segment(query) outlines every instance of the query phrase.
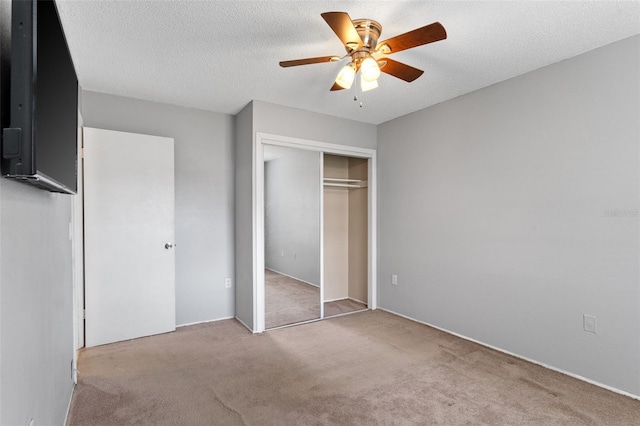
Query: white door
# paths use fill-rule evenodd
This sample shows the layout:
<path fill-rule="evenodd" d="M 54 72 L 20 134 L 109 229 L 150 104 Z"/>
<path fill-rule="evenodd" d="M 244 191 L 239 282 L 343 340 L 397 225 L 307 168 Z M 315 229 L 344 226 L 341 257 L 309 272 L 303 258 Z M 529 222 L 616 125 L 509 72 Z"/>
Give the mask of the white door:
<path fill-rule="evenodd" d="M 173 139 L 161 137 L 89 128 L 84 128 L 85 272 L 86 346 L 92 346 L 162 333 L 175 330 L 175 267 L 174 236 L 174 158 Z"/>

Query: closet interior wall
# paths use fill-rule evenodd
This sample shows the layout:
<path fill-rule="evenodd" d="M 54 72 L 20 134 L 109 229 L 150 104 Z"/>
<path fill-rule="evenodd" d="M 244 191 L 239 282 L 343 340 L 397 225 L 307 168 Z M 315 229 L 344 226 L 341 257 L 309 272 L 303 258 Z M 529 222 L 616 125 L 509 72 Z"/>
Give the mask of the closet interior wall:
<path fill-rule="evenodd" d="M 324 302 L 346 299 L 352 299 L 367 304 L 368 264 L 367 240 L 368 236 L 367 216 L 368 197 L 366 183 L 368 172 L 368 160 L 366 159 L 324 154 L 324 178 L 359 180 L 366 184 L 361 188 L 349 188 L 324 185 L 324 233 Z"/>
<path fill-rule="evenodd" d="M 348 196 L 349 206 L 348 210 L 349 224 L 348 238 L 349 244 L 348 264 L 349 276 L 348 297 L 367 305 L 368 295 L 368 188 L 363 188 L 348 190 Z M 355 179 L 366 182 L 368 178 L 368 159 L 350 157 L 348 161 L 349 179 Z"/>

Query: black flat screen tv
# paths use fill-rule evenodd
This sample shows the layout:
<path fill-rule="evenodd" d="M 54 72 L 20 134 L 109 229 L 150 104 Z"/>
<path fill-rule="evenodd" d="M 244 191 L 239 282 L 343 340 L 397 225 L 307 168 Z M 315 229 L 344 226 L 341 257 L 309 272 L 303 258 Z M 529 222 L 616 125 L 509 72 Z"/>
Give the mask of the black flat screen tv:
<path fill-rule="evenodd" d="M 10 127 L 2 130 L 2 173 L 5 177 L 19 180 L 52 192 L 74 194 L 77 189 L 78 81 L 55 2 L 51 0 L 13 0 L 12 5 L 10 99 L 9 115 Z"/>

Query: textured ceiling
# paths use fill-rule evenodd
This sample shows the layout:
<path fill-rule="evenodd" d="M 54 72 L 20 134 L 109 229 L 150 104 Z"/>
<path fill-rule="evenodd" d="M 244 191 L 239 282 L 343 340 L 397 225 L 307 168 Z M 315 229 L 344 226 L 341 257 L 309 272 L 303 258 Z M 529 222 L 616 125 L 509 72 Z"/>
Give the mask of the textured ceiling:
<path fill-rule="evenodd" d="M 225 113 L 234 114 L 254 99 L 377 124 L 636 34 L 640 33 L 640 2 L 584 1 L 190 1 L 58 1 L 59 9 L 80 83 L 85 89 Z M 320 16 L 325 11 L 346 11 L 352 19 L 370 18 L 383 24 L 381 41 L 438 20 L 447 29 L 448 39 L 394 54 L 392 58 L 424 70 L 424 75 L 410 84 L 385 74 L 379 78 L 380 88 L 361 95 L 362 107 L 352 100 L 355 91 L 328 92 L 343 62 L 316 64 L 284 69 L 277 64 L 282 60 L 331 55 L 344 55 L 342 44 Z"/>

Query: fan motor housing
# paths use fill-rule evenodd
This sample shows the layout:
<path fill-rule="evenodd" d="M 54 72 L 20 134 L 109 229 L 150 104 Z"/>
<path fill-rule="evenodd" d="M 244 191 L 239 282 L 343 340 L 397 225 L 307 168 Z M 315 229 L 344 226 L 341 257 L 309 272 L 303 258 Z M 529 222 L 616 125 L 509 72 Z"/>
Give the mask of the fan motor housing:
<path fill-rule="evenodd" d="M 369 51 L 375 50 L 377 43 L 382 31 L 382 26 L 379 22 L 369 19 L 356 19 L 358 20 L 353 20 L 353 24 L 359 35 L 363 43 L 362 50 Z M 346 47 L 349 54 L 351 52 L 348 50 L 349 46 Z"/>

